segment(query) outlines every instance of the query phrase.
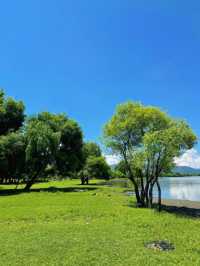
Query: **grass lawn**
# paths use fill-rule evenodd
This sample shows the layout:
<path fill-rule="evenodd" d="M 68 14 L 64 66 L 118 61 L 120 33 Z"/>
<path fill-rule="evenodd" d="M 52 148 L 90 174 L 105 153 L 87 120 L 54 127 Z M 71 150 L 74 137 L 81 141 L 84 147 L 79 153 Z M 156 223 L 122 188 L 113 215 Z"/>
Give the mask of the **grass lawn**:
<path fill-rule="evenodd" d="M 27 266 L 36 265 L 66 265 L 83 266 L 97 265 L 102 266 L 107 265 L 112 266 L 127 265 L 200 265 L 200 220 L 175 215 L 163 212 L 159 214 L 152 210 L 133 208 L 133 198 L 125 195 L 122 188 L 118 188 L 95 185 L 95 180 L 92 185 L 84 187 L 85 191 L 78 191 L 84 189 L 79 184 L 79 180 L 71 180 L 73 181 L 55 182 L 35 185 L 30 193 L 13 194 L 4 192 L 9 186 L 1 186 L 0 209 L 0 265 L 23 265 Z M 168 240 L 176 246 L 175 251 L 165 252 L 149 250 L 144 247 L 145 243 L 154 240 Z"/>

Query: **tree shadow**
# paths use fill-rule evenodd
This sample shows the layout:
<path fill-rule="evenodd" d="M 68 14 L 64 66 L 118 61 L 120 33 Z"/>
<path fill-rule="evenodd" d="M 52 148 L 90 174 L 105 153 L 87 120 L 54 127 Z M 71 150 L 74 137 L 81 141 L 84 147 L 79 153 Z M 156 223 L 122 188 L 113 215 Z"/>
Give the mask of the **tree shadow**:
<path fill-rule="evenodd" d="M 128 184 L 128 183 L 123 180 L 115 180 L 111 179 L 109 180 L 105 180 L 94 183 L 89 184 L 89 185 L 94 186 L 103 186 L 108 187 L 123 188 L 127 188 L 125 189 L 129 190 L 131 189 Z"/>
<path fill-rule="evenodd" d="M 0 189 L 0 196 L 8 196 L 21 194 L 34 193 L 42 192 L 53 193 L 61 192 L 64 193 L 76 192 L 80 193 L 82 192 L 93 191 L 97 189 L 98 188 L 92 187 L 84 187 L 80 186 L 82 187 L 65 187 L 61 188 L 57 187 L 39 188 L 38 189 L 36 188 L 30 189 L 30 191 L 26 191 L 23 189 Z"/>
<path fill-rule="evenodd" d="M 162 211 L 164 211 L 168 213 L 174 214 L 178 216 L 184 217 L 195 218 L 200 218 L 200 209 L 196 208 L 193 208 L 181 206 L 182 207 L 167 205 L 162 205 Z"/>
<path fill-rule="evenodd" d="M 105 182 L 94 182 L 96 183 L 90 183 L 86 185 L 88 186 L 105 186 L 108 184 Z M 81 184 L 81 186 L 82 186 L 82 185 Z"/>
<path fill-rule="evenodd" d="M 91 183 L 89 183 L 85 185 L 79 184 L 79 186 L 113 186 L 109 184 L 109 181 L 96 181 L 98 182 L 93 183 L 95 182 Z"/>
<path fill-rule="evenodd" d="M 182 206 L 178 206 L 168 205 L 162 204 L 161 210 L 161 214 L 163 212 L 171 213 L 169 214 L 175 214 L 175 215 L 180 217 L 195 218 L 200 218 L 200 208 L 195 208 Z M 131 208 L 145 209 L 149 209 L 146 207 L 138 207 L 136 201 L 134 200 L 130 200 L 128 204 L 124 205 L 125 206 L 127 206 Z M 153 210 L 157 212 L 159 212 L 158 204 L 154 203 L 152 209 Z"/>

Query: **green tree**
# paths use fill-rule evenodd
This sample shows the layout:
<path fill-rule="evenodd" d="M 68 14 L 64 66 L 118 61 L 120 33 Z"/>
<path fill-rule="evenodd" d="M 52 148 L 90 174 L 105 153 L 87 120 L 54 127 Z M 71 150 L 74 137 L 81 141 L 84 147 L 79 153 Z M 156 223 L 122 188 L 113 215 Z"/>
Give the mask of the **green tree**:
<path fill-rule="evenodd" d="M 158 190 L 158 205 L 160 211 L 161 205 L 161 188 L 159 182 L 159 177 L 165 173 L 170 171 L 174 166 L 174 158 L 179 156 L 188 149 L 191 149 L 194 145 L 196 141 L 196 136 L 186 123 L 182 121 L 173 121 L 167 129 L 154 132 L 147 133 L 144 137 L 144 145 L 143 164 L 143 168 L 141 168 L 142 176 L 146 176 L 146 181 L 145 190 L 149 192 L 146 194 L 147 204 L 152 208 L 153 192 L 154 185 L 156 185 Z M 139 165 L 142 166 L 142 164 Z"/>
<path fill-rule="evenodd" d="M 18 183 L 22 177 L 23 173 L 25 173 L 25 143 L 23 134 L 20 132 L 13 132 L 5 136 L 1 136 L 0 139 L 0 183 Z"/>
<path fill-rule="evenodd" d="M 82 131 L 78 124 L 74 121 L 72 120 L 68 120 L 65 124 L 61 131 L 61 137 L 60 148 L 57 157 L 57 165 L 59 170 L 61 174 L 67 174 L 71 172 L 77 172 L 81 169 L 83 162 L 82 145 L 83 147 L 83 136 Z"/>
<path fill-rule="evenodd" d="M 0 93 L 0 135 L 5 135 L 9 133 L 9 132 L 16 131 L 23 125 L 25 117 L 24 112 L 24 104 L 20 101 L 16 101 L 10 97 L 6 98 L 3 90 L 1 90 Z"/>
<path fill-rule="evenodd" d="M 64 114 L 53 114 L 46 112 L 28 118 L 24 124 L 24 106 L 22 102 L 17 102 L 11 98 L 5 97 L 4 91 L 0 91 L 0 175 L 0 182 L 18 182 L 26 174 L 27 183 L 26 186 L 26 190 L 28 190 L 36 180 L 45 170 L 54 169 L 61 175 L 73 173 L 79 170 L 84 163 L 83 148 L 83 139 L 82 132 L 79 126 L 74 120 L 70 119 Z"/>
<path fill-rule="evenodd" d="M 76 172 L 80 170 L 82 166 L 84 161 L 82 148 L 83 146 L 83 136 L 82 131 L 78 124 L 74 120 L 70 119 L 64 114 L 52 114 L 48 112 L 45 112 L 37 114 L 39 115 L 29 118 L 30 121 L 38 120 L 44 123 L 49 126 L 54 133 L 60 133 L 60 142 L 56 154 L 55 163 L 56 161 L 56 168 L 59 174 L 64 175 L 68 175 L 72 173 Z"/>
<path fill-rule="evenodd" d="M 84 142 L 83 149 L 83 155 L 85 159 L 86 159 L 91 156 L 95 157 L 99 157 L 103 155 L 102 154 L 100 146 L 94 142 L 86 142 L 85 144 Z"/>
<path fill-rule="evenodd" d="M 124 178 L 128 177 L 126 176 L 127 174 L 126 169 L 126 165 L 124 161 L 125 160 L 121 160 L 115 167 L 114 170 L 116 174 L 116 178 L 117 177 L 117 173 L 118 174 L 120 178 Z"/>
<path fill-rule="evenodd" d="M 167 132 L 173 128 L 175 128 L 174 132 L 179 133 L 177 125 L 184 125 L 185 131 L 184 129 L 185 138 L 190 135 L 191 141 L 190 145 L 183 147 L 191 147 L 194 145 L 196 138 L 189 126 L 181 122 L 174 121 L 165 113 L 154 107 L 148 106 L 144 106 L 140 103 L 128 102 L 129 103 L 122 104 L 118 106 L 116 112 L 111 119 L 105 126 L 104 131 L 104 140 L 107 147 L 115 154 L 121 157 L 125 165 L 127 176 L 133 183 L 138 206 L 147 206 L 149 202 L 149 194 L 155 183 L 152 180 L 159 180 L 155 176 L 155 172 L 150 171 L 152 161 L 150 156 L 146 156 L 150 153 L 150 147 L 147 143 L 148 136 L 158 136 L 163 132 Z M 179 148 L 175 153 L 181 152 L 183 145 L 182 139 L 176 139 L 176 143 Z M 164 158 L 167 157 L 166 151 L 168 150 L 164 149 Z M 166 169 L 170 165 L 165 162 Z M 147 185 L 145 185 L 144 179 L 145 177 Z M 154 137 L 155 142 L 158 138 Z M 174 155 L 172 159 L 173 162 Z"/>
<path fill-rule="evenodd" d="M 109 178 L 111 174 L 111 170 L 104 157 L 100 156 L 100 157 L 89 156 L 87 160 L 85 165 L 84 169 L 90 178 L 94 178 L 107 179 Z"/>
<path fill-rule="evenodd" d="M 25 132 L 25 139 L 26 147 L 25 151 L 26 155 L 26 173 L 28 178 L 26 183 L 25 190 L 29 190 L 39 176 L 43 174 L 48 164 L 54 164 L 55 160 L 56 153 L 58 149 L 60 141 L 60 133 L 56 132 L 56 134 L 50 127 L 50 126 L 43 122 L 38 120 L 33 120 L 28 122 L 24 130 Z"/>
<path fill-rule="evenodd" d="M 10 97 L 6 97 L 4 92 L 2 89 L 0 92 L 0 182 L 3 183 L 18 182 L 22 172 L 24 168 L 24 157 L 25 151 L 23 137 L 19 131 L 22 126 L 24 122 L 25 117 L 24 112 L 24 104 L 20 101 L 16 101 Z"/>

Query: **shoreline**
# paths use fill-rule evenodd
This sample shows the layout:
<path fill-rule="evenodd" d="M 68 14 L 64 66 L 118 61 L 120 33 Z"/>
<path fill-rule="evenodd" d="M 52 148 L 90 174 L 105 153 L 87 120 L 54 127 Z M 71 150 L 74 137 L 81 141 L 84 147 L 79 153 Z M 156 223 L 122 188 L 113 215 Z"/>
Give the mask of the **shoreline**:
<path fill-rule="evenodd" d="M 170 206 L 179 207 L 183 207 L 195 209 L 200 209 L 200 201 L 196 201 L 184 200 L 180 200 L 176 199 L 178 200 L 168 199 L 163 199 L 162 201 L 162 205 Z"/>

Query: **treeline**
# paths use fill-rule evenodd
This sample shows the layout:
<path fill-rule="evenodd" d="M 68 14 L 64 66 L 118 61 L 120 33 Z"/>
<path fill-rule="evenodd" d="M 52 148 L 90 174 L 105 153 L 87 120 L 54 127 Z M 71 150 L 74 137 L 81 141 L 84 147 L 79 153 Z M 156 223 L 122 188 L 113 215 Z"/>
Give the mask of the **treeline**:
<path fill-rule="evenodd" d="M 175 173 L 171 172 L 173 173 L 167 173 L 162 175 L 162 177 L 187 177 L 200 176 L 200 173 L 194 173 L 196 174 L 192 173 L 185 173 L 173 172 Z"/>
<path fill-rule="evenodd" d="M 43 112 L 28 118 L 25 114 L 25 108 L 23 103 L 6 97 L 2 90 L 0 93 L 0 183 L 4 184 L 7 183 L 25 183 L 24 189 L 29 190 L 33 184 L 42 178 L 47 179 L 52 176 L 71 177 L 79 177 L 82 184 L 87 184 L 89 179 L 93 177 L 97 178 L 122 177 L 128 178 L 132 183 L 134 187 L 137 205 L 143 207 L 153 207 L 153 189 L 156 187 L 158 191 L 158 204 L 160 210 L 161 204 L 161 189 L 159 181 L 159 177 L 166 173 L 171 172 L 174 167 L 174 158 L 179 156 L 188 149 L 190 149 L 197 143 L 197 138 L 193 131 L 185 121 L 174 119 L 158 108 L 144 105 L 134 102 L 129 102 L 119 105 L 111 119 L 106 123 L 103 133 L 103 140 L 106 147 L 116 156 L 121 160 L 118 166 L 112 172 L 102 154 L 100 147 L 95 143 L 84 143 L 83 137 L 83 133 L 78 123 L 64 114 L 54 114 L 47 112 Z"/>
<path fill-rule="evenodd" d="M 33 116 L 26 116 L 24 103 L 5 96 L 3 89 L 0 92 L 0 184 L 13 184 L 25 183 L 25 190 L 29 190 L 34 183 L 41 179 L 47 179 L 53 176 L 71 177 L 78 176 L 82 178 L 90 177 L 107 178 L 110 176 L 110 169 L 101 153 L 100 147 L 95 142 L 84 143 L 83 138 L 83 133 L 78 123 L 64 114 L 54 114 L 47 112 L 43 112 Z"/>

